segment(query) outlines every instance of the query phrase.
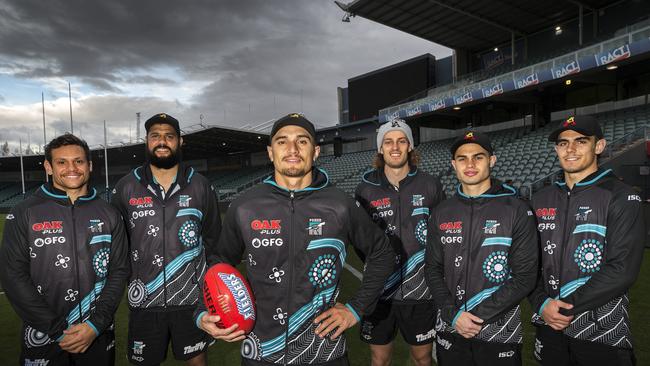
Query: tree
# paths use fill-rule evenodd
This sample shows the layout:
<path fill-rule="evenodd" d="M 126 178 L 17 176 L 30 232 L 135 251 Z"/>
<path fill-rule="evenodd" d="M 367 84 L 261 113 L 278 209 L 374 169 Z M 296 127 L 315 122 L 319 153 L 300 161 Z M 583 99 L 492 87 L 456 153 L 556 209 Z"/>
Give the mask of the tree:
<path fill-rule="evenodd" d="M 10 152 L 8 141 L 4 141 L 6 142 L 0 148 L 0 156 L 7 156 L 11 153 Z"/>

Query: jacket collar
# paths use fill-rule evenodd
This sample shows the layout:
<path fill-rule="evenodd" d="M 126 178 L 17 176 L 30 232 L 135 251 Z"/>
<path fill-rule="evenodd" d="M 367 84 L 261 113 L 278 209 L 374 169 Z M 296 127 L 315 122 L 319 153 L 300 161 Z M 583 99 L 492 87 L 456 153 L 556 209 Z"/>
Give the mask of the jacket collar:
<path fill-rule="evenodd" d="M 133 170 L 133 174 L 138 181 L 145 186 L 147 186 L 150 184 L 157 184 L 157 182 L 151 171 L 150 164 L 146 163 L 142 166 L 138 167 Z M 195 171 L 193 167 L 180 163 L 178 170 L 177 175 L 174 182 L 179 184 L 181 189 L 188 185 L 190 183 Z"/>
<path fill-rule="evenodd" d="M 299 190 L 291 191 L 283 187 L 279 186 L 275 180 L 274 174 L 272 174 L 263 181 L 264 184 L 267 184 L 273 187 L 279 191 L 287 194 L 292 192 L 298 194 L 303 194 L 311 192 L 320 190 L 326 187 L 329 183 L 329 177 L 326 171 L 320 168 L 312 168 L 312 180 L 311 185 L 307 187 Z"/>
<path fill-rule="evenodd" d="M 392 187 L 392 185 L 389 181 L 385 174 L 383 167 L 382 169 L 373 169 L 365 172 L 362 176 L 362 181 L 363 181 L 371 185 L 377 186 Z M 411 182 L 418 172 L 417 166 L 409 166 L 409 172 L 405 178 L 400 181 L 400 187 L 404 186 Z"/>
<path fill-rule="evenodd" d="M 575 183 L 572 191 L 580 190 L 585 189 L 589 187 L 598 183 L 605 178 L 613 175 L 612 169 L 603 170 L 599 168 L 598 170 L 584 178 L 579 182 Z M 561 181 L 556 181 L 555 185 L 560 188 L 568 191 L 569 189 L 565 181 L 563 180 Z"/>
<path fill-rule="evenodd" d="M 54 187 L 51 181 L 50 182 L 42 184 L 37 191 L 36 194 L 47 199 L 49 199 L 61 204 L 69 206 L 72 204 L 66 192 L 58 189 Z M 95 188 L 90 187 L 86 195 L 78 197 L 75 203 L 81 203 L 93 200 L 97 198 L 97 192 Z"/>
<path fill-rule="evenodd" d="M 457 187 L 457 192 L 456 196 L 460 199 L 465 201 L 476 200 L 482 201 L 488 199 L 503 197 L 514 196 L 516 195 L 516 189 L 506 184 L 501 182 L 495 178 L 491 178 L 491 187 L 485 192 L 477 196 L 471 196 L 463 193 L 461 183 Z"/>

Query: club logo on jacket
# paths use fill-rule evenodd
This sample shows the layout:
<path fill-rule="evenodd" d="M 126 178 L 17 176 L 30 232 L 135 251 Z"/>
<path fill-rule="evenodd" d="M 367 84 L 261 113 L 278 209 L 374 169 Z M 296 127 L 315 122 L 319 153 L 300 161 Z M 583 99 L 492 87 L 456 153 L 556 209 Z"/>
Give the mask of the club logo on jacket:
<path fill-rule="evenodd" d="M 43 221 L 45 222 L 35 223 L 32 226 L 32 230 L 36 232 L 41 232 L 42 234 L 63 233 L 63 221 Z"/>
<path fill-rule="evenodd" d="M 575 215 L 576 219 L 576 221 L 586 221 L 588 220 L 588 216 L 593 210 L 588 206 L 579 206 L 578 211 Z"/>
<path fill-rule="evenodd" d="M 497 229 L 500 225 L 497 220 L 486 220 L 485 225 L 483 229 L 485 234 L 496 234 Z"/>
<path fill-rule="evenodd" d="M 89 227 L 88 227 L 92 233 L 101 233 L 103 228 L 104 224 L 101 220 L 97 219 L 93 219 L 89 220 Z"/>
<path fill-rule="evenodd" d="M 281 220 L 260 220 L 256 219 L 251 222 L 250 226 L 252 230 L 259 232 L 261 234 L 281 234 Z"/>
<path fill-rule="evenodd" d="M 188 195 L 181 195 L 179 196 L 178 205 L 180 207 L 190 207 L 190 201 L 192 198 Z"/>
<path fill-rule="evenodd" d="M 129 205 L 138 208 L 148 208 L 153 206 L 153 199 L 150 195 L 145 197 L 131 197 L 129 200 Z"/>
<path fill-rule="evenodd" d="M 546 220 L 555 220 L 556 213 L 557 209 L 555 208 L 538 208 L 536 211 L 536 215 L 539 219 Z"/>
<path fill-rule="evenodd" d="M 423 206 L 423 202 L 425 197 L 422 195 L 417 194 L 412 196 L 412 205 L 415 207 L 419 207 Z"/>
<path fill-rule="evenodd" d="M 307 227 L 309 235 L 316 236 L 321 236 L 322 234 L 322 229 L 325 224 L 320 218 L 310 218 L 309 221 L 308 227 Z"/>

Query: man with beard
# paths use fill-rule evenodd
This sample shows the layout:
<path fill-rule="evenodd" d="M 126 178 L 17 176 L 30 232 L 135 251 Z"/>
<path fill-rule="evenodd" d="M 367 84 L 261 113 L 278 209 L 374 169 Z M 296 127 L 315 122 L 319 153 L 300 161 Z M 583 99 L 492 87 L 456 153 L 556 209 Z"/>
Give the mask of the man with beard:
<path fill-rule="evenodd" d="M 398 329 L 410 347 L 410 354 L 414 364 L 419 366 L 432 365 L 432 346 L 434 339 L 435 309 L 424 275 L 424 256 L 426 241 L 427 221 L 437 204 L 445 198 L 441 184 L 438 179 L 417 168 L 419 157 L 413 146 L 412 131 L 405 121 L 396 119 L 382 125 L 377 132 L 377 145 L 378 153 L 373 164 L 375 169 L 364 174 L 356 190 L 356 198 L 373 220 L 389 237 L 394 250 L 399 253 L 392 274 L 385 285 L 383 293 L 375 311 L 362 319 L 360 327 L 361 340 L 370 344 L 373 366 L 391 365 L 393 342 Z"/>
<path fill-rule="evenodd" d="M 276 121 L 270 135 L 268 155 L 276 171 L 260 184 L 234 201 L 228 209 L 214 262 L 225 262 L 236 265 L 246 257 L 246 272 L 256 300 L 256 322 L 252 331 L 247 335 L 235 325 L 222 330 L 215 324 L 221 319 L 216 315 L 208 315 L 201 307 L 197 312 L 197 324 L 213 337 L 230 341 L 242 341 L 242 365 L 348 365 L 346 341 L 343 332 L 358 322 L 360 317 L 371 312 L 391 271 L 394 257 L 387 238 L 349 196 L 330 185 L 325 171 L 312 167 L 320 152 L 313 124 L 300 114 L 290 114 Z M 343 268 L 350 245 L 367 257 L 361 286 L 345 305 L 337 302 Z"/>
<path fill-rule="evenodd" d="M 86 142 L 68 133 L 53 139 L 45 148 L 45 169 L 51 180 L 40 186 L 32 196 L 15 206 L 7 216 L 0 256 L 0 277 L 6 296 L 23 322 L 20 365 L 48 365 L 52 366 L 71 365 L 113 365 L 115 358 L 114 314 L 121 300 L 129 272 L 127 239 L 122 218 L 116 209 L 98 197 L 96 190 L 88 188 L 92 165 L 89 148 Z"/>
<path fill-rule="evenodd" d="M 425 264 L 426 278 L 438 310 L 436 342 L 437 361 L 440 366 L 453 365 L 521 365 L 522 331 L 519 304 L 535 285 L 538 268 L 537 237 L 533 213 L 525 203 L 517 198 L 515 189 L 489 176 L 496 160 L 488 135 L 475 131 L 468 131 L 454 141 L 451 147 L 452 165 L 460 182 L 456 195 L 440 203 L 433 214 L 429 225 Z"/>
<path fill-rule="evenodd" d="M 537 327 L 534 356 L 544 365 L 635 365 L 630 325 L 628 292 L 639 273 L 644 251 L 645 229 L 641 199 L 633 189 L 620 181 L 610 170 L 598 169 L 598 155 L 604 151 L 606 144 L 602 131 L 596 119 L 590 116 L 575 116 L 562 121 L 548 139 L 554 143 L 560 165 L 564 172 L 564 179 L 545 188 L 533 196 L 533 206 L 537 215 L 541 242 L 542 269 L 539 283 L 529 298 L 534 311 L 533 322 Z"/>
<path fill-rule="evenodd" d="M 191 167 L 181 163 L 181 146 L 183 142 L 178 121 L 170 115 L 162 113 L 153 116 L 144 123 L 147 134 L 146 147 L 147 162 L 119 181 L 113 192 L 112 202 L 121 212 L 127 223 L 130 246 L 132 272 L 128 286 L 128 298 L 130 310 L 128 342 L 128 358 L 131 363 L 146 365 L 158 364 L 165 360 L 170 340 L 175 359 L 185 360 L 188 365 L 207 365 L 205 352 L 210 340 L 195 324 L 192 318 L 193 311 L 201 296 L 199 282 L 206 269 L 206 256 L 214 250 L 221 229 L 220 218 L 216 196 L 208 180 Z"/>

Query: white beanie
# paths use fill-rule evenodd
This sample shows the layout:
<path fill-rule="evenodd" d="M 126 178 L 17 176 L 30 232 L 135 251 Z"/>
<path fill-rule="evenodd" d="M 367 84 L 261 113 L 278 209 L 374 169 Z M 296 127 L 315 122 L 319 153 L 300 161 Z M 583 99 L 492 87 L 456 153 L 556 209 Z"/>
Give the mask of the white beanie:
<path fill-rule="evenodd" d="M 395 119 L 380 126 L 378 130 L 377 137 L 377 148 L 378 152 L 381 152 L 381 148 L 385 134 L 391 131 L 400 131 L 404 133 L 408 140 L 412 149 L 414 147 L 414 143 L 411 129 L 405 121 L 401 119 Z"/>

